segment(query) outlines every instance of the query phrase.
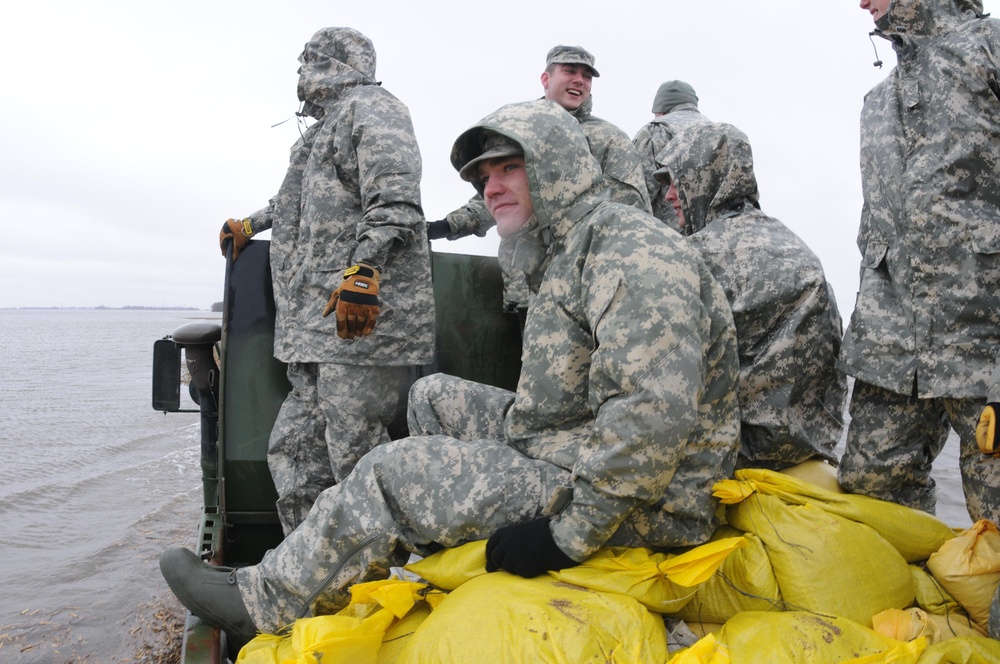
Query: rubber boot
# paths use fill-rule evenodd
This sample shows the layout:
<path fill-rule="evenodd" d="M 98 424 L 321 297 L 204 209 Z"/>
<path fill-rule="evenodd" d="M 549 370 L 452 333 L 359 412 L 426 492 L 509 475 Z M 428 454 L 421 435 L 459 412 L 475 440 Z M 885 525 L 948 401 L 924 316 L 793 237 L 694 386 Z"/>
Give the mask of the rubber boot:
<path fill-rule="evenodd" d="M 234 569 L 210 565 L 200 560 L 196 554 L 184 548 L 175 548 L 164 551 L 159 558 L 160 569 L 171 590 L 188 610 L 207 624 L 219 627 L 225 632 L 229 646 L 237 651 L 259 633 L 244 605 L 237 583 Z"/>

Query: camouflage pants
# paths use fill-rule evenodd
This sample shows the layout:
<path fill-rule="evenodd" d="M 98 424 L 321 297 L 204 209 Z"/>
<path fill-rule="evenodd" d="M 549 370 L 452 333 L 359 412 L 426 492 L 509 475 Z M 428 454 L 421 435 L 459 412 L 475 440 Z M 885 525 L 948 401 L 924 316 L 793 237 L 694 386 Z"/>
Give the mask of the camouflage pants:
<path fill-rule="evenodd" d="M 411 435 L 444 435 L 462 440 L 472 440 L 484 438 L 504 440 L 504 416 L 513 402 L 514 394 L 507 390 L 438 373 L 423 378 L 414 383 L 409 392 L 407 411 L 408 428 Z"/>
<path fill-rule="evenodd" d="M 400 384 L 408 377 L 409 367 L 371 367 L 321 363 L 289 363 L 287 373 L 292 389 L 282 405 L 271 432 L 267 455 L 268 465 L 278 494 L 277 507 L 279 519 L 286 535 L 297 527 L 321 492 L 345 478 L 360 458 L 375 446 L 389 441 L 387 426 L 392 422 L 399 400 Z"/>
<path fill-rule="evenodd" d="M 845 490 L 895 502 L 931 513 L 935 512 L 936 494 L 935 482 L 930 474 L 932 463 L 943 449 L 950 429 L 954 428 L 960 439 L 959 464 L 967 508 L 972 520 L 987 519 L 997 522 L 1000 517 L 1000 459 L 986 457 L 979 452 L 975 437 L 975 428 L 985 401 L 981 399 L 914 398 L 899 394 L 856 380 L 850 406 L 851 421 L 848 432 L 847 446 L 838 471 L 839 481 Z"/>
<path fill-rule="evenodd" d="M 556 487 L 566 482 L 568 472 L 543 461 L 529 458 L 503 443 L 486 439 L 467 442 L 439 435 L 406 438 L 379 446 L 365 456 L 345 480 L 320 494 L 303 523 L 255 566 L 238 569 L 237 582 L 244 603 L 257 628 L 271 633 L 292 623 L 299 616 L 334 612 L 349 602 L 348 588 L 355 583 L 386 578 L 390 567 L 404 564 L 411 551 L 426 555 L 438 549 L 486 538 L 502 526 L 538 518 Z"/>
<path fill-rule="evenodd" d="M 540 517 L 561 489 L 570 484 L 570 472 L 548 462 L 526 456 L 499 439 L 504 413 L 514 396 L 508 391 L 436 373 L 416 382 L 409 393 L 410 421 L 414 431 L 441 431 L 470 436 L 468 442 L 443 434 L 413 436 L 381 445 L 366 454 L 343 481 L 320 493 L 304 521 L 257 565 L 237 570 L 237 582 L 244 604 L 258 629 L 272 633 L 294 622 L 298 617 L 336 612 L 350 601 L 349 587 L 359 582 L 387 578 L 390 567 L 404 564 L 411 552 L 423 555 L 490 536 L 500 527 Z M 655 509 L 630 518 L 608 539 L 607 546 L 649 546 L 640 532 L 658 532 L 656 525 L 635 526 L 661 512 Z M 684 522 L 669 523 L 683 532 Z"/>

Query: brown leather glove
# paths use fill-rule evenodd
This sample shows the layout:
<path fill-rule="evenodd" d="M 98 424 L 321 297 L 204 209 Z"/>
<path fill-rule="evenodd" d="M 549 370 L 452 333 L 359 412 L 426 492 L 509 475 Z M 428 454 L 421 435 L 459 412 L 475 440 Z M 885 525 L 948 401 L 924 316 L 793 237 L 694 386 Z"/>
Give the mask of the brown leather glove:
<path fill-rule="evenodd" d="M 994 403 L 989 403 L 984 408 L 977 425 L 976 433 L 976 437 L 979 449 L 983 454 L 996 456 L 1000 455 L 1000 445 L 997 445 L 996 434 L 996 427 L 998 415 L 1000 412 L 1000 404 Z"/>
<path fill-rule="evenodd" d="M 224 223 L 219 238 L 222 255 L 226 256 L 226 243 L 231 240 L 233 242 L 232 261 L 236 260 L 240 252 L 246 245 L 253 232 L 249 219 L 236 220 L 231 218 Z"/>
<path fill-rule="evenodd" d="M 347 339 L 366 336 L 373 332 L 379 312 L 378 298 L 380 274 L 376 268 L 363 264 L 357 264 L 345 270 L 343 282 L 331 295 L 322 315 L 326 317 L 336 311 L 337 333 L 340 338 Z"/>

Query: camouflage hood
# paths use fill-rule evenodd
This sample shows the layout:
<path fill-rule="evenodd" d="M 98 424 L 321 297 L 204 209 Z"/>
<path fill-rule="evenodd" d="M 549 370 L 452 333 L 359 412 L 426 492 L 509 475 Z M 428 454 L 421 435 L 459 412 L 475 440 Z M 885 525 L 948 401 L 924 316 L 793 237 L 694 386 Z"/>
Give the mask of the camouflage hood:
<path fill-rule="evenodd" d="M 893 0 L 885 14 L 875 22 L 877 34 L 887 38 L 906 35 L 932 36 L 950 29 L 955 23 L 983 14 L 983 0 Z"/>
<path fill-rule="evenodd" d="M 483 132 L 495 132 L 516 141 L 523 149 L 535 215 L 525 228 L 531 225 L 536 235 L 560 237 L 601 200 L 597 193 L 603 180 L 599 165 L 591 153 L 586 138 L 577 121 L 557 104 L 544 99 L 507 105 L 492 113 L 460 136 L 452 147 L 451 162 L 457 170 L 481 154 Z"/>
<path fill-rule="evenodd" d="M 689 235 L 698 232 L 712 221 L 737 214 L 748 205 L 758 207 L 759 193 L 754 173 L 751 148 L 746 135 L 734 126 L 724 123 L 708 123 L 694 126 L 677 134 L 660 157 L 677 189 L 686 224 L 685 231 Z"/>
<path fill-rule="evenodd" d="M 507 105 L 489 115 L 459 137 L 452 148 L 451 159 L 456 171 L 481 154 L 484 132 L 494 132 L 510 138 L 522 147 L 535 215 L 516 233 L 500 242 L 499 257 L 506 274 L 523 274 L 530 289 L 534 291 L 545 268 L 546 260 L 553 242 L 567 234 L 574 225 L 608 195 L 601 194 L 603 177 L 599 164 L 591 153 L 586 137 L 577 120 L 556 103 L 542 99 Z"/>
<path fill-rule="evenodd" d="M 357 30 L 345 26 L 320 29 L 305 46 L 299 60 L 301 64 L 297 90 L 299 100 L 305 103 L 304 113 L 318 119 L 323 116 L 325 108 L 343 98 L 346 91 L 359 85 L 375 85 L 376 55 L 372 42 Z"/>

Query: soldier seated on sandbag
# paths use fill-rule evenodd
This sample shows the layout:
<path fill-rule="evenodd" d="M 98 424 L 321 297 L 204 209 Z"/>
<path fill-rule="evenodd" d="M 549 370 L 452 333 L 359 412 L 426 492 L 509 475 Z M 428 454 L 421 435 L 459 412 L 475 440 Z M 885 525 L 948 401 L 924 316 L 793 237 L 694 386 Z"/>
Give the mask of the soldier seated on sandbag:
<path fill-rule="evenodd" d="M 725 291 L 734 315 L 740 359 L 739 401 L 741 416 L 741 446 L 738 466 L 781 470 L 809 460 L 823 460 L 836 464 L 835 448 L 843 431 L 843 412 L 847 393 L 846 378 L 836 367 L 842 334 L 842 323 L 832 288 L 815 253 L 783 223 L 761 211 L 750 143 L 744 132 L 727 123 L 701 123 L 679 131 L 657 159 L 664 166 L 655 172 L 676 212 L 680 226 Z"/>
<path fill-rule="evenodd" d="M 410 394 L 410 437 L 375 448 L 364 456 L 343 482 L 321 493 L 304 522 L 256 565 L 222 573 L 183 548 L 165 551 L 159 564 L 172 590 L 192 613 L 239 642 L 260 631 L 275 632 L 303 615 L 334 612 L 349 602 L 349 585 L 388 576 L 390 567 L 404 564 L 411 552 L 422 555 L 487 537 L 486 568 L 530 577 L 576 565 L 605 545 L 667 549 L 706 542 L 717 526 L 713 483 L 732 474 L 739 444 L 736 331 L 725 295 L 696 251 L 649 213 L 605 199 L 601 172 L 578 122 L 555 103 L 538 100 L 502 107 L 461 135 L 452 148 L 452 163 L 483 196 L 503 238 L 513 243 L 506 267 L 520 271 L 534 293 L 525 326 L 522 371 L 516 393 L 436 374 L 417 382 Z"/>

